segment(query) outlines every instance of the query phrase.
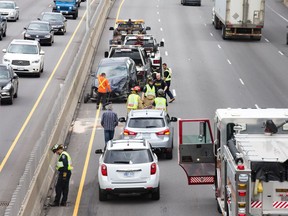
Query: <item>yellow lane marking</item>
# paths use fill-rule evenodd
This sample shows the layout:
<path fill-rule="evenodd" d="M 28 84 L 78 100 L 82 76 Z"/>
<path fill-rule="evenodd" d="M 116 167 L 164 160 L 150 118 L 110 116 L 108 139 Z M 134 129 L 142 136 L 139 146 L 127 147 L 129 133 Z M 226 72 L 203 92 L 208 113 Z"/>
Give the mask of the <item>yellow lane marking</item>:
<path fill-rule="evenodd" d="M 119 16 L 123 3 L 124 5 L 125 0 L 122 0 L 122 1 L 118 9 L 115 22 L 115 28 L 116 26 L 116 22 L 119 18 Z"/>
<path fill-rule="evenodd" d="M 62 61 L 76 34 L 83 20 L 84 20 L 85 14 L 84 15 L 80 21 L 70 39 L 63 52 L 54 69 L 48 80 L 45 85 L 35 103 L 32 109 L 26 119 L 20 130 L 9 149 L 7 153 L 2 161 L 0 165 L 0 172 L 1 172 L 15 147 L 19 140 L 23 132 L 27 126 L 40 102 L 49 85 L 59 66 Z"/>
<path fill-rule="evenodd" d="M 77 216 L 78 215 L 79 207 L 81 200 L 82 195 L 86 177 L 91 153 L 92 149 L 93 142 L 96 135 L 96 132 L 97 124 L 100 112 L 100 108 L 102 104 L 100 104 L 98 110 L 97 108 L 95 119 L 93 128 L 92 133 L 90 139 L 88 148 L 84 165 L 79 187 L 75 203 L 73 214 L 73 216 Z M 116 20 L 118 19 L 122 6 L 125 0 L 122 0 L 117 12 Z"/>

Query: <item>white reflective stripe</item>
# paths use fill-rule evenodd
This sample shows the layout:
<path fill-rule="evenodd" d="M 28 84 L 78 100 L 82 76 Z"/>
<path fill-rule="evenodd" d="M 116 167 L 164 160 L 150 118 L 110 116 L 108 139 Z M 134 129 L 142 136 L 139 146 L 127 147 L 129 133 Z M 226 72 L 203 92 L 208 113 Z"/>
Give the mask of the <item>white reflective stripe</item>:
<path fill-rule="evenodd" d="M 64 167 L 64 165 L 62 161 L 58 161 L 57 164 L 58 169 L 59 168 Z"/>
<path fill-rule="evenodd" d="M 148 96 L 156 96 L 155 92 L 155 88 L 153 85 L 152 89 L 148 84 L 146 85 L 147 91 L 145 93 L 146 98 Z"/>

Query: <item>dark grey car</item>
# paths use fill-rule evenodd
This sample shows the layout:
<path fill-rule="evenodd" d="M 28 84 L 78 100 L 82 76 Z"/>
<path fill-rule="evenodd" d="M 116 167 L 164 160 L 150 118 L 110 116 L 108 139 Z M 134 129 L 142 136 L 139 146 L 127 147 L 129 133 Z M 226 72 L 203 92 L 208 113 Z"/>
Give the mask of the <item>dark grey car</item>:
<path fill-rule="evenodd" d="M 18 87 L 19 83 L 17 74 L 13 72 L 12 68 L 9 66 L 5 66 L 7 65 L 0 64 L 0 97 L 1 105 L 5 102 L 10 103 L 8 104 L 13 104 L 13 99 L 18 97 Z"/>
<path fill-rule="evenodd" d="M 49 22 L 52 27 L 54 31 L 54 34 L 60 34 L 64 35 L 66 32 L 67 24 L 67 20 L 63 15 L 62 13 L 52 12 L 43 12 L 38 20 L 46 21 Z"/>
<path fill-rule="evenodd" d="M 54 31 L 52 27 L 49 22 L 45 21 L 31 21 L 26 29 L 26 26 L 24 29 L 26 30 L 24 34 L 24 39 L 29 40 L 34 40 L 38 41 L 41 45 L 43 44 L 47 44 L 51 46 L 54 42 Z"/>

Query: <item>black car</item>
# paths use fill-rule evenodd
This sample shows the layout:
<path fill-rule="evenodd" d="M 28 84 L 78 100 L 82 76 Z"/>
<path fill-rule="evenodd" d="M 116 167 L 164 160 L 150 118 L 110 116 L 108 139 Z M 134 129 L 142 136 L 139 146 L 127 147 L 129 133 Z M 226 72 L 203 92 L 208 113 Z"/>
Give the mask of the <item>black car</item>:
<path fill-rule="evenodd" d="M 8 104 L 13 104 L 13 99 L 16 98 L 17 98 L 18 91 L 18 87 L 19 83 L 17 74 L 13 72 L 12 68 L 9 66 L 5 66 L 7 65 L 0 64 L 0 97 L 1 105 L 5 102 L 10 103 Z"/>
<path fill-rule="evenodd" d="M 92 84 L 90 93 L 86 94 L 84 98 L 84 102 L 87 103 L 89 99 L 93 100 L 97 100 L 98 78 L 97 78 L 101 73 L 105 73 L 108 80 L 110 84 L 112 92 L 110 93 L 109 98 L 111 100 L 125 101 L 126 103 L 128 97 L 130 93 L 130 89 L 137 84 L 136 68 L 135 63 L 131 58 L 127 57 L 120 57 L 116 58 L 106 58 L 101 60 L 96 71 L 92 75 L 93 79 L 92 80 Z"/>
<path fill-rule="evenodd" d="M 54 31 L 54 34 L 58 34 L 56 33 L 63 34 L 63 36 L 66 32 L 67 23 L 67 19 L 64 17 L 62 13 L 52 12 L 44 12 L 41 14 L 41 18 L 38 18 L 38 20 L 46 21 L 50 23 Z"/>
<path fill-rule="evenodd" d="M 48 44 L 51 46 L 54 42 L 54 31 L 52 27 L 49 22 L 45 21 L 31 21 L 26 29 L 26 26 L 24 29 L 26 30 L 24 34 L 24 39 L 30 40 L 34 40 L 39 41 L 40 44 Z"/>

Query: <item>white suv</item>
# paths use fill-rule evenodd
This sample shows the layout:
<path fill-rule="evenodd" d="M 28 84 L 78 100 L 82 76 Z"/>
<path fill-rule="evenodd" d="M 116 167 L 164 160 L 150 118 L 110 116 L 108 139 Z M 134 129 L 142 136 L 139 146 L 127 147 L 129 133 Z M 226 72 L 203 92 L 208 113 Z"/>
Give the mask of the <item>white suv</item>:
<path fill-rule="evenodd" d="M 9 45 L 7 49 L 3 49 L 3 53 L 5 53 L 2 60 L 3 64 L 11 66 L 15 73 L 20 74 L 34 74 L 38 77 L 40 77 L 41 72 L 43 72 L 44 68 L 44 58 L 45 52 L 42 50 L 40 45 L 38 41 L 15 39 L 9 44 Z"/>
<path fill-rule="evenodd" d="M 151 194 L 151 198 L 154 200 L 160 200 L 160 183 L 159 176 L 160 172 L 158 164 L 158 158 L 152 151 L 151 146 L 147 140 L 138 140 L 134 139 L 129 140 L 125 139 L 126 140 L 112 140 L 108 142 L 104 152 L 100 149 L 94 153 L 100 153 L 98 174 L 99 186 L 99 200 L 103 201 L 107 200 L 109 194 L 114 194 L 118 195 L 125 194 Z"/>

